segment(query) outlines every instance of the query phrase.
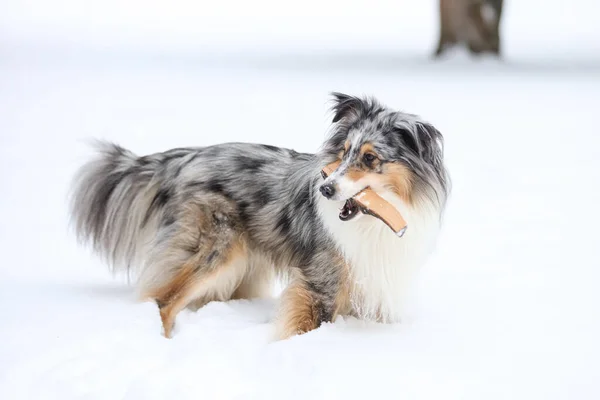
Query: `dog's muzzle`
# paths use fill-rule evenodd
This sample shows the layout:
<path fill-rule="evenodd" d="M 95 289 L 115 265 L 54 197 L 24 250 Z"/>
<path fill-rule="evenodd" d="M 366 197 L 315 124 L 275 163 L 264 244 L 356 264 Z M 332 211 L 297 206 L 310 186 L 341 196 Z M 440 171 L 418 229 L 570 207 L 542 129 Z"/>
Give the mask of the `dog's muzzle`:
<path fill-rule="evenodd" d="M 359 206 L 355 200 L 351 198 L 346 201 L 339 215 L 340 220 L 344 221 L 348 221 L 356 217 L 360 213 L 364 213 L 364 210 Z"/>

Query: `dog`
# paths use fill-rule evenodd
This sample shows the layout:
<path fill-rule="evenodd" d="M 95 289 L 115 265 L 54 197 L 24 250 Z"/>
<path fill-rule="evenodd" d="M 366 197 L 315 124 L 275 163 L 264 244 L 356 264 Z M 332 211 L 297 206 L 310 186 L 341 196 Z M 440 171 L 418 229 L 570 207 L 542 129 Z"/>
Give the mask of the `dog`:
<path fill-rule="evenodd" d="M 209 302 L 272 296 L 273 285 L 279 278 L 285 282 L 274 324 L 277 341 L 311 331 L 341 315 L 385 323 L 400 322 L 406 293 L 414 273 L 423 265 L 438 235 L 450 189 L 450 178 L 444 163 L 443 136 L 433 125 L 418 116 L 391 109 L 372 97 L 359 97 L 333 92 L 332 124 L 326 139 L 315 154 L 302 153 L 265 144 L 227 143 L 203 147 L 178 148 L 141 157 L 113 143 L 98 141 L 96 147 L 98 156 L 83 165 L 74 178 L 70 206 L 71 220 L 80 243 L 89 244 L 114 272 L 125 272 L 135 276 L 136 288 L 141 300 L 156 302 L 162 322 L 162 335 L 172 337 L 176 316 L 183 308 L 198 309 Z M 352 197 L 367 186 L 400 210 L 408 224 L 408 231 L 400 239 L 380 220 L 359 211 Z M 321 169 L 334 161 L 342 162 L 335 172 L 325 178 Z"/>

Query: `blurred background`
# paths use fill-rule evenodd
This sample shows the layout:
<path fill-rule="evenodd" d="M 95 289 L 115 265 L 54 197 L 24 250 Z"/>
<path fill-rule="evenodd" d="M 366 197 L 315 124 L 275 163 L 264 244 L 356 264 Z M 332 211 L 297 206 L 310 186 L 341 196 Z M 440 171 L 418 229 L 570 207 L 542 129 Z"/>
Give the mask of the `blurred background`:
<path fill-rule="evenodd" d="M 259 142 L 310 152 L 317 151 L 331 122 L 328 93 L 334 91 L 373 96 L 392 107 L 420 115 L 434 124 L 446 137 L 446 160 L 454 182 L 440 242 L 422 275 L 417 326 L 403 325 L 384 338 L 373 331 L 361 337 L 342 334 L 353 328 L 340 323 L 311 338 L 325 346 L 291 344 L 282 358 L 264 356 L 262 323 L 269 317 L 258 308 L 254 337 L 228 325 L 227 317 L 245 321 L 247 311 L 215 319 L 214 331 L 202 324 L 202 316 L 189 316 L 185 323 L 198 328 L 180 348 L 194 372 L 207 353 L 189 351 L 206 342 L 214 350 L 204 381 L 188 380 L 220 390 L 221 369 L 209 370 L 215 364 L 239 367 L 240 376 L 253 377 L 254 365 L 267 364 L 271 375 L 249 380 L 262 388 L 297 377 L 311 390 L 331 390 L 330 382 L 354 382 L 348 392 L 398 385 L 413 396 L 441 391 L 430 398 L 597 398 L 600 371 L 597 339 L 600 334 L 597 237 L 600 170 L 600 137 L 596 118 L 600 97 L 600 3 L 596 0 L 504 0 L 499 24 L 500 54 L 470 52 L 466 46 L 451 48 L 434 58 L 440 37 L 440 6 L 438 0 L 306 0 L 299 2 L 264 0 L 2 0 L 0 6 L 0 296 L 2 328 L 0 332 L 0 372 L 14 370 L 5 382 L 42 393 L 68 378 L 48 349 L 76 347 L 55 354 L 80 354 L 76 344 L 92 338 L 108 347 L 100 352 L 115 357 L 107 371 L 127 358 L 135 364 L 152 346 L 126 352 L 105 337 L 123 338 L 125 350 L 133 343 L 157 343 L 175 352 L 159 339 L 154 305 L 136 306 L 130 289 L 112 278 L 104 265 L 68 233 L 67 196 L 72 173 L 90 156 L 86 141 L 94 137 L 114 141 L 140 154 L 231 141 Z M 469 38 L 495 16 L 478 1 L 447 0 L 450 31 Z M 167 351 L 156 377 L 175 376 Z M 226 331 L 242 346 L 231 351 L 230 341 L 214 342 Z M 151 374 L 140 381 L 151 393 L 155 380 Z M 77 372 L 70 387 L 79 387 L 87 379 Z M 26 361 L 49 367 L 34 374 Z M 103 389 L 120 388 L 109 380 L 99 379 Z M 374 381 L 364 380 L 364 366 L 373 371 Z M 135 380 L 135 372 L 124 371 L 122 381 Z M 338 370 L 340 379 L 318 379 Z M 96 365 L 96 353 L 80 358 Z M 344 340 L 327 339 L 340 331 Z M 237 351 L 250 361 L 239 364 Z M 324 363 L 328 356 L 341 365 Z"/>
<path fill-rule="evenodd" d="M 230 107 L 237 110 L 237 119 L 228 112 L 217 118 L 219 135 L 236 135 L 248 114 L 282 132 L 278 140 L 291 144 L 282 131 L 291 122 L 314 133 L 316 120 L 322 119 L 328 91 L 337 90 L 379 96 L 397 106 L 440 121 L 472 108 L 501 101 L 493 88 L 473 89 L 481 101 L 445 111 L 429 102 L 448 104 L 467 92 L 452 90 L 468 85 L 493 85 L 500 81 L 522 79 L 528 82 L 555 81 L 561 77 L 586 76 L 597 78 L 600 70 L 600 28 L 597 23 L 598 3 L 594 0 L 506 0 L 444 0 L 452 32 L 469 36 L 468 30 L 476 28 L 471 10 L 486 16 L 485 6 L 503 3 L 500 25 L 501 58 L 486 53 L 476 56 L 459 47 L 450 49 L 437 59 L 433 57 L 440 38 L 440 0 L 337 0 L 292 2 L 232 0 L 217 1 L 111 0 L 5 0 L 0 3 L 0 65 L 5 96 L 3 110 L 11 117 L 24 111 L 16 101 L 29 90 L 36 90 L 36 101 L 48 100 L 54 108 L 70 101 L 73 115 L 45 125 L 46 130 L 69 124 L 82 136 L 113 135 L 117 131 L 171 140 L 193 130 L 196 142 L 206 135 L 199 120 L 216 117 L 218 112 Z M 21 124 L 3 128 L 3 138 L 19 136 Z M 195 116 L 184 123 L 180 117 L 189 110 Z M 265 140 L 255 125 L 252 134 L 256 140 Z M 41 88 L 60 83 L 60 90 Z M 90 116 L 94 112 L 107 114 Z"/>
<path fill-rule="evenodd" d="M 68 47 L 72 49 L 121 52 L 131 57 L 148 53 L 214 59 L 209 54 L 251 54 L 268 51 L 278 54 L 319 54 L 386 55 L 388 63 L 421 57 L 433 50 L 437 39 L 439 0 L 338 0 L 293 2 L 266 0 L 245 1 L 241 0 L 206 1 L 175 0 L 171 1 L 65 0 L 46 1 L 34 0 L 4 0 L 0 6 L 0 23 L 4 46 L 20 45 Z M 591 0 L 574 0 L 567 3 L 559 0 L 506 0 L 502 15 L 502 39 L 507 58 L 515 61 L 537 59 L 574 62 L 573 58 L 586 59 L 598 57 L 597 1 Z M 457 8 L 463 3 L 479 3 L 471 0 L 447 0 L 450 6 Z"/>

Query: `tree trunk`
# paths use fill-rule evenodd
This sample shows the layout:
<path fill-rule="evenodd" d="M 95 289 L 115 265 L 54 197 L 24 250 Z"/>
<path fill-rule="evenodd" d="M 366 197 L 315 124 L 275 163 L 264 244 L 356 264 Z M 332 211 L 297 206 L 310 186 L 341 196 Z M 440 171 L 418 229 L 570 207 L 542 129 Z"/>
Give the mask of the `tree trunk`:
<path fill-rule="evenodd" d="M 499 31 L 502 14 L 503 0 L 440 0 L 440 28 L 438 45 L 435 54 L 436 58 L 440 56 L 448 49 L 456 45 L 464 45 L 472 54 L 491 53 L 500 56 L 500 35 Z"/>

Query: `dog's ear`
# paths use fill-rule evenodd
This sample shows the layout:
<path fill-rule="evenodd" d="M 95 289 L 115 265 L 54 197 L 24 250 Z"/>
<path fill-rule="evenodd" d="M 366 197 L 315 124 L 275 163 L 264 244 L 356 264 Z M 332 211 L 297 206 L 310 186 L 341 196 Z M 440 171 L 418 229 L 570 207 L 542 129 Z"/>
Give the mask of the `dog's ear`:
<path fill-rule="evenodd" d="M 423 150 L 421 155 L 426 161 L 434 163 L 438 159 L 443 151 L 443 137 L 440 131 L 431 124 L 427 123 L 417 123 L 417 134 Z"/>
<path fill-rule="evenodd" d="M 334 115 L 332 122 L 335 123 L 339 121 L 343 118 L 348 116 L 352 114 L 359 115 L 364 105 L 362 100 L 356 97 L 351 96 L 338 92 L 334 92 L 330 95 L 332 95 L 334 104 L 332 108 Z"/>
<path fill-rule="evenodd" d="M 422 134 L 420 124 L 411 124 L 402 119 L 394 123 L 393 130 L 396 134 L 395 137 L 401 141 L 404 145 L 404 147 L 408 149 L 417 156 L 421 156 L 421 150 L 423 145 L 423 141 L 421 139 Z"/>
<path fill-rule="evenodd" d="M 418 122 L 414 124 L 408 124 L 401 121 L 396 123 L 394 127 L 399 137 L 407 148 L 411 150 L 414 154 L 427 160 L 435 159 L 435 154 L 443 143 L 443 139 L 441 133 L 431 124 L 424 122 Z"/>

